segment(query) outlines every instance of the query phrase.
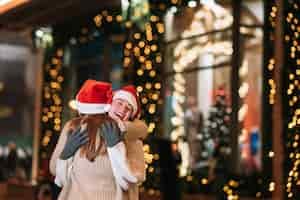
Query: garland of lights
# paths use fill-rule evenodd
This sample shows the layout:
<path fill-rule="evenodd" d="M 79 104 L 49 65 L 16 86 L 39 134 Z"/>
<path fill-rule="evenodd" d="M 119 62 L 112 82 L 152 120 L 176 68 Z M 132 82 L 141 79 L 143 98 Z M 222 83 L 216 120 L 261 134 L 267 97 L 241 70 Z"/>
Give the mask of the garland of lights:
<path fill-rule="evenodd" d="M 300 130 L 300 116 L 299 101 L 300 79 L 300 53 L 299 55 L 300 47 L 299 38 L 300 34 L 299 23 L 299 19 L 300 3 L 297 1 L 288 1 L 287 6 L 287 13 L 283 13 L 286 17 L 285 26 L 285 49 L 287 49 L 285 59 L 286 57 L 287 70 L 285 74 L 287 83 L 286 88 L 286 98 L 288 106 L 286 117 L 288 120 L 287 124 L 285 125 L 287 129 L 286 136 L 287 142 L 286 151 L 286 155 L 285 163 L 288 167 L 285 173 L 286 191 L 286 199 L 299 199 L 299 194 L 300 181 L 299 176 L 300 154 L 299 148 Z"/>
<path fill-rule="evenodd" d="M 62 49 L 58 48 L 53 50 L 49 54 L 53 54 L 50 58 L 48 62 L 44 65 L 44 71 L 45 73 L 43 87 L 42 114 L 41 118 L 42 122 L 42 132 L 40 152 L 41 158 L 43 160 L 49 159 L 49 154 L 50 154 L 48 146 L 50 144 L 53 137 L 60 133 L 61 129 L 62 97 L 62 85 L 64 78 L 62 72 L 62 61 L 64 53 Z M 46 172 L 39 170 L 39 176 L 44 176 L 42 175 L 48 174 Z"/>

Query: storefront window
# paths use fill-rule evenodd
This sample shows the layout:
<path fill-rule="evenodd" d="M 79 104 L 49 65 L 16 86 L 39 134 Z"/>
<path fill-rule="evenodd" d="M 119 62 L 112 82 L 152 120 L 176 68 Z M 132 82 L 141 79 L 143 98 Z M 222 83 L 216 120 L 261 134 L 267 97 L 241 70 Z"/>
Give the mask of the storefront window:
<path fill-rule="evenodd" d="M 1 126 L 0 134 L 1 138 L 0 143 L 0 181 L 7 181 L 14 184 L 29 184 L 31 177 L 31 171 L 33 151 L 33 144 L 35 128 L 35 105 L 37 101 L 36 96 L 37 79 L 36 56 L 31 52 L 30 48 L 24 45 L 2 44 L 0 46 L 0 128 Z"/>
<path fill-rule="evenodd" d="M 242 63 L 239 67 L 239 91 L 232 91 L 232 42 L 233 38 L 232 31 L 233 20 L 232 13 L 232 6 L 228 3 L 216 3 L 212 1 L 204 1 L 192 8 L 186 8 L 179 11 L 171 8 L 165 17 L 166 25 L 165 76 L 165 88 L 164 135 L 177 143 L 181 156 L 180 175 L 185 176 L 197 172 L 212 181 L 217 168 L 222 168 L 223 173 L 229 173 L 229 158 L 232 150 L 231 131 L 231 106 L 239 106 L 238 116 L 240 125 L 240 132 L 238 136 L 240 157 L 237 159 L 241 174 L 250 175 L 261 170 L 261 105 L 262 83 L 262 50 L 263 46 L 262 39 L 263 34 L 262 29 L 263 3 L 259 1 L 242 4 L 240 29 L 241 37 L 241 44 L 239 48 L 242 58 Z M 240 105 L 232 105 L 231 96 L 232 92 L 238 92 Z M 258 13 L 253 11 L 261 9 Z"/>

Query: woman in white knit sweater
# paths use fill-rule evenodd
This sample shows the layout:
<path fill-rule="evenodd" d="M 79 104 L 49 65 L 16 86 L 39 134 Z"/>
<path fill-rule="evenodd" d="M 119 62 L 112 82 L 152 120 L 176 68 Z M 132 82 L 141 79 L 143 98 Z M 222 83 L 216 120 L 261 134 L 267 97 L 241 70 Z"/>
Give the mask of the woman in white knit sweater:
<path fill-rule="evenodd" d="M 137 183 L 129 183 L 128 191 L 122 190 L 117 183 L 110 159 L 107 153 L 107 141 L 104 141 L 104 136 L 101 132 L 107 132 L 110 128 L 114 126 L 114 122 L 110 121 L 104 113 L 109 110 L 101 109 L 90 109 L 91 105 L 95 105 L 95 102 L 90 102 L 87 96 L 96 91 L 94 96 L 99 97 L 99 92 L 104 93 L 97 104 L 105 105 L 109 104 L 109 94 L 110 87 L 102 83 L 89 82 L 85 84 L 77 95 L 78 107 L 79 112 L 86 114 L 84 117 L 80 117 L 67 122 L 62 132 L 50 162 L 50 171 L 56 176 L 57 163 L 65 152 L 68 140 L 72 139 L 70 132 L 75 132 L 73 139 L 75 141 L 82 141 L 79 145 L 80 149 L 74 153 L 68 161 L 71 163 L 72 168 L 69 173 L 67 182 L 64 186 L 59 199 L 98 200 L 121 200 L 126 199 L 133 200 L 138 199 L 138 188 Z M 125 122 L 120 124 L 126 131 L 124 139 L 127 149 L 127 160 L 131 171 L 137 182 L 142 182 L 145 178 L 145 170 L 144 155 L 142 150 L 142 143 L 137 139 L 144 137 L 147 131 L 147 126 L 141 121 L 137 120 L 133 122 Z M 122 112 L 110 112 L 112 117 L 122 118 Z M 75 131 L 81 124 L 86 124 L 87 128 L 86 131 Z M 130 107 L 126 111 L 131 113 L 137 110 Z M 100 128 L 104 122 L 104 130 Z M 116 128 L 112 130 L 118 131 Z M 122 120 L 126 120 L 124 117 Z M 117 141 L 119 143 L 123 141 Z"/>

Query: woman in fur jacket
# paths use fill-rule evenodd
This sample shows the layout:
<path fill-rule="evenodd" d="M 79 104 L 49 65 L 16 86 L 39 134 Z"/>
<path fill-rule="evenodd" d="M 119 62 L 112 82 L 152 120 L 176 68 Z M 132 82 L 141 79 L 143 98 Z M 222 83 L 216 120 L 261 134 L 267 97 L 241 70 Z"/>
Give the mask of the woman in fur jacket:
<path fill-rule="evenodd" d="M 76 97 L 77 108 L 81 116 L 67 122 L 63 129 L 50 161 L 50 171 L 56 178 L 56 183 L 63 188 L 58 199 L 66 200 L 70 199 L 87 200 L 134 200 L 138 199 L 138 184 L 145 180 L 145 165 L 143 147 L 141 139 L 145 138 L 147 131 L 147 127 L 144 122 L 137 120 L 133 120 L 139 115 L 139 102 L 134 87 L 130 86 L 119 89 L 112 97 L 111 86 L 109 83 L 98 82 L 93 80 L 87 80 L 80 90 Z"/>

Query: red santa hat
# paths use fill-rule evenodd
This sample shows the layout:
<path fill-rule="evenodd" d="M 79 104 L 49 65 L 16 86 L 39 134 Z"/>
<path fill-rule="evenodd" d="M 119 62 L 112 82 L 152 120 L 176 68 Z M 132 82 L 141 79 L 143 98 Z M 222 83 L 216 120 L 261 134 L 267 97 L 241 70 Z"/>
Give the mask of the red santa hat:
<path fill-rule="evenodd" d="M 110 83 L 96 81 L 94 80 L 87 80 L 83 85 L 76 96 L 76 107 L 80 113 L 87 114 L 100 114 L 108 112 L 110 108 L 110 106 L 112 99 L 112 88 Z"/>
<path fill-rule="evenodd" d="M 117 99 L 121 99 L 125 100 L 133 107 L 133 111 L 131 115 L 132 118 L 137 118 L 141 110 L 140 107 L 139 98 L 137 94 L 136 88 L 132 85 L 127 85 L 116 91 L 113 96 L 113 100 Z"/>

